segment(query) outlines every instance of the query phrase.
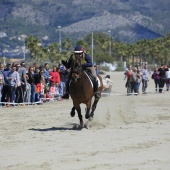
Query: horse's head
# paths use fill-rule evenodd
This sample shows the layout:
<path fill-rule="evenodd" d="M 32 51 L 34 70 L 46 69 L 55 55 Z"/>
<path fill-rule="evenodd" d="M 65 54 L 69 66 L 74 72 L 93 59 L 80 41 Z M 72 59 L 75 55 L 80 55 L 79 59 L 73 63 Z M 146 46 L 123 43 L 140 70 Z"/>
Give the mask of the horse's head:
<path fill-rule="evenodd" d="M 77 59 L 75 59 L 72 61 L 71 72 L 71 77 L 73 82 L 76 82 L 77 80 L 77 79 L 81 78 L 81 74 L 82 68 L 81 60 Z"/>

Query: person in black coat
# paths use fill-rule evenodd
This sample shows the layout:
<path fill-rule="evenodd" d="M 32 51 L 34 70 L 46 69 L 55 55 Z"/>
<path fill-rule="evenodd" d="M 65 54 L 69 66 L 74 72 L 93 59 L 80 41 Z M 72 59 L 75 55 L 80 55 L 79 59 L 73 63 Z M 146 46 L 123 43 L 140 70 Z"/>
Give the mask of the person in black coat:
<path fill-rule="evenodd" d="M 169 70 L 165 64 L 162 64 L 160 68 L 158 70 L 160 78 L 159 85 L 159 93 L 162 93 L 162 91 L 166 82 L 166 78 L 165 73 L 166 71 L 170 71 Z"/>

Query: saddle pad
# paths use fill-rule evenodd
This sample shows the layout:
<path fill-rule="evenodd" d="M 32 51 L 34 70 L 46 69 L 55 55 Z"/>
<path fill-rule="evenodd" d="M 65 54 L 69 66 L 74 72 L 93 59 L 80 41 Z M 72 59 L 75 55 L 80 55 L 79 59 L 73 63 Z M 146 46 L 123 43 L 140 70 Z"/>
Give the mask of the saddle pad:
<path fill-rule="evenodd" d="M 93 89 L 93 85 L 92 81 L 87 73 L 84 71 L 90 81 L 90 82 L 92 86 Z M 100 86 L 100 81 L 98 77 L 97 76 L 98 86 L 99 88 Z"/>

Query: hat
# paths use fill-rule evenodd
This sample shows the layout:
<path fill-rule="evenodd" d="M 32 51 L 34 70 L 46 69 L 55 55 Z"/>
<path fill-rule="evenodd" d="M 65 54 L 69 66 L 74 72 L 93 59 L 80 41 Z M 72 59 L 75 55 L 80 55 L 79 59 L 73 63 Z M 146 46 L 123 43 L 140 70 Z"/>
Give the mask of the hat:
<path fill-rule="evenodd" d="M 10 65 L 12 64 L 8 62 L 6 65 Z"/>
<path fill-rule="evenodd" d="M 76 46 L 74 50 L 74 53 L 83 53 L 84 52 L 84 48 L 81 46 Z"/>

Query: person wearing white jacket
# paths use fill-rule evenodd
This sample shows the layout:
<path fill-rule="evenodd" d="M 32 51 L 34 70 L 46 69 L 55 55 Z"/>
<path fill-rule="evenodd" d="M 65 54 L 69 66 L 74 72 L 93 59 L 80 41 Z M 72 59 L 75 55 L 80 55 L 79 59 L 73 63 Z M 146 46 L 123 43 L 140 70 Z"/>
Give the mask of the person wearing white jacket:
<path fill-rule="evenodd" d="M 165 72 L 166 82 L 166 86 L 168 92 L 170 88 L 170 67 L 169 70 Z"/>
<path fill-rule="evenodd" d="M 103 90 L 106 89 L 108 89 L 110 85 L 110 83 L 113 84 L 113 82 L 114 81 L 110 80 L 110 75 L 106 75 L 103 79 L 102 82 L 103 80 Z"/>

